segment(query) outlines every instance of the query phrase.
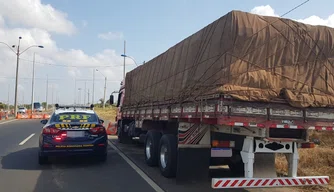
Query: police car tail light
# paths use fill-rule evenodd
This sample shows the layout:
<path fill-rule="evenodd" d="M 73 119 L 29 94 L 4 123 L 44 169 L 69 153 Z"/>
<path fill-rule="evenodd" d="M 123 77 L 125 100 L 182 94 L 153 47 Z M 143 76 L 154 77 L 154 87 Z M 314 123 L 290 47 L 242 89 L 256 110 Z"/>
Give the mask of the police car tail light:
<path fill-rule="evenodd" d="M 51 135 L 58 134 L 60 130 L 56 128 L 50 127 L 45 127 L 47 128 L 43 128 L 43 134 L 50 134 Z"/>
<path fill-rule="evenodd" d="M 104 133 L 105 132 L 105 128 L 102 126 L 96 126 L 98 127 L 91 128 L 90 131 L 92 134 L 97 134 Z"/>

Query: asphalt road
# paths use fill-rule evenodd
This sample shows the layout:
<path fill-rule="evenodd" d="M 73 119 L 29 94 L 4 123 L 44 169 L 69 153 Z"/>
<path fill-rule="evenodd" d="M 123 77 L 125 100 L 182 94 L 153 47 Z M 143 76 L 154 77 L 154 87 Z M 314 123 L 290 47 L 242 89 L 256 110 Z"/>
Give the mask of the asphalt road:
<path fill-rule="evenodd" d="M 82 192 L 103 191 L 121 192 L 136 191 L 143 191 L 148 192 L 157 190 L 168 192 L 199 192 L 220 191 L 243 192 L 248 190 L 241 189 L 213 190 L 212 191 L 210 181 L 199 183 L 178 183 L 173 179 L 167 179 L 161 176 L 158 168 L 149 167 L 144 163 L 143 154 L 143 146 L 139 145 L 124 145 L 117 143 L 116 139 L 110 139 L 110 144 L 108 152 L 108 159 L 106 163 L 99 163 L 92 159 L 84 158 L 78 159 L 74 158 L 66 159 L 52 159 L 52 164 L 44 166 L 38 165 L 38 138 L 42 126 L 38 120 L 10 120 L 8 121 L 0 121 L 0 160 L 1 164 L 0 173 L 0 191 L 13 192 L 69 192 L 78 191 Z M 285 189 L 255 189 L 254 191 L 288 191 Z M 219 173 L 228 178 L 230 172 L 224 171 Z"/>
<path fill-rule="evenodd" d="M 52 159 L 52 165 L 39 166 L 37 159 L 38 145 L 38 137 L 42 127 L 38 120 L 17 120 L 7 123 L 0 121 L 0 153 L 1 157 L 0 180 L 1 191 L 12 192 L 69 192 L 78 191 L 82 192 L 103 191 L 123 192 L 128 191 L 146 191 L 144 192 L 156 191 L 113 149 L 109 147 L 108 160 L 106 163 L 99 163 L 91 159 Z M 29 135 L 30 139 L 23 143 Z"/>

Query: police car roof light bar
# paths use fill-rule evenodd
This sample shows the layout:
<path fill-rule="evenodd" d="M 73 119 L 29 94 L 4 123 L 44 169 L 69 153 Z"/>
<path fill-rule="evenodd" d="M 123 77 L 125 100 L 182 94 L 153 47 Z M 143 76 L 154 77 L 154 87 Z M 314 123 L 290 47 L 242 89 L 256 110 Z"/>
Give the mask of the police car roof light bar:
<path fill-rule="evenodd" d="M 94 105 L 92 103 L 90 106 L 86 106 L 74 105 L 64 105 L 60 106 L 59 104 L 55 104 L 56 109 L 62 108 L 65 109 L 66 108 L 67 109 L 72 108 L 76 109 L 74 108 L 84 108 L 93 110 L 94 109 Z"/>

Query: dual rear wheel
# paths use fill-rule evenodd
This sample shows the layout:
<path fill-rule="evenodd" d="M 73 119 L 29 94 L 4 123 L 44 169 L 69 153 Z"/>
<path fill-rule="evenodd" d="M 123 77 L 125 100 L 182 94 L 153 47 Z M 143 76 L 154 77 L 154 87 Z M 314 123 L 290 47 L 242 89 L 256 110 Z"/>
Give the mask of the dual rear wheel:
<path fill-rule="evenodd" d="M 145 160 L 147 164 L 148 165 L 152 167 L 157 166 L 159 166 L 161 174 L 166 177 L 168 178 L 173 177 L 175 177 L 176 173 L 177 165 L 177 137 L 171 134 L 166 134 L 162 135 L 160 132 L 150 131 L 149 131 L 146 138 L 145 143 L 144 153 L 145 155 Z"/>

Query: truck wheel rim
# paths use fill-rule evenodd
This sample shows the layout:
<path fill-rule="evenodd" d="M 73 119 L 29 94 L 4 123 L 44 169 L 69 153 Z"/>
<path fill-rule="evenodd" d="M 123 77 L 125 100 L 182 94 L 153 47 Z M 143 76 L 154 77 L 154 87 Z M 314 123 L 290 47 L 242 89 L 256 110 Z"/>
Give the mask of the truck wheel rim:
<path fill-rule="evenodd" d="M 146 147 L 145 152 L 146 150 L 146 155 L 147 159 L 150 159 L 151 157 L 151 149 L 152 143 L 150 139 L 148 139 L 146 143 Z"/>
<path fill-rule="evenodd" d="M 164 168 L 164 170 L 167 166 L 168 160 L 167 161 L 168 157 L 168 151 L 166 146 L 164 145 L 161 146 L 160 155 L 160 160 L 162 168 Z"/>

